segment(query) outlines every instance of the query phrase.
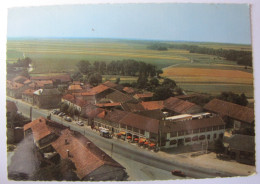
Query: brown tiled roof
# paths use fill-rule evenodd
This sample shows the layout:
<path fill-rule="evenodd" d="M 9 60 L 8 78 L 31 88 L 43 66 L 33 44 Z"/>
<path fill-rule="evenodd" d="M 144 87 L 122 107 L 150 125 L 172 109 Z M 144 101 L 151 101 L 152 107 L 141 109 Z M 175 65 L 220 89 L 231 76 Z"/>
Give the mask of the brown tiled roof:
<path fill-rule="evenodd" d="M 135 90 L 133 88 L 129 87 L 124 87 L 123 90 L 124 91 L 127 93 L 131 94 L 135 92 Z"/>
<path fill-rule="evenodd" d="M 91 118 L 95 118 L 96 117 L 105 110 L 101 108 L 99 108 L 92 104 L 88 104 L 84 107 L 83 114 L 84 112 L 83 116 Z"/>
<path fill-rule="evenodd" d="M 114 83 L 109 81 L 107 81 L 102 84 L 110 88 L 114 88 L 118 85 Z"/>
<path fill-rule="evenodd" d="M 143 116 L 132 113 L 128 113 L 127 115 L 122 118 L 119 122 L 120 123 L 137 128 L 148 131 L 149 132 L 156 133 L 157 135 L 158 131 L 159 125 L 159 120 L 158 120 Z"/>
<path fill-rule="evenodd" d="M 73 84 L 69 86 L 68 89 L 69 90 L 81 90 L 82 89 L 80 85 L 78 84 Z"/>
<path fill-rule="evenodd" d="M 166 121 L 161 121 L 161 129 L 163 133 L 167 133 L 175 131 L 183 131 L 192 130 L 200 128 L 205 128 L 214 126 L 225 125 L 225 123 L 220 117 L 216 116 L 213 116 L 215 117 L 199 119 L 183 121 L 178 121 L 174 122 L 165 120 Z"/>
<path fill-rule="evenodd" d="M 107 112 L 106 116 L 103 118 L 109 121 L 117 123 L 125 116 L 129 113 L 129 112 L 118 110 L 114 109 L 114 110 Z"/>
<path fill-rule="evenodd" d="M 7 100 L 6 102 L 6 106 L 7 112 L 17 112 L 18 109 L 17 108 L 16 104 L 14 102 Z"/>
<path fill-rule="evenodd" d="M 75 104 L 80 107 L 82 107 L 86 105 L 87 103 L 88 105 L 88 102 L 82 99 L 76 97 L 73 102 Z"/>
<path fill-rule="evenodd" d="M 70 82 L 71 80 L 71 79 L 70 75 L 66 74 L 62 75 L 58 75 L 50 76 L 33 76 L 29 78 L 32 80 L 51 80 L 55 81 L 56 80 L 60 80 L 62 82 Z"/>
<path fill-rule="evenodd" d="M 200 96 L 204 96 L 206 95 L 196 94 L 192 94 L 188 95 L 184 95 L 174 96 L 177 98 L 185 100 L 186 99 Z"/>
<path fill-rule="evenodd" d="M 62 98 L 62 99 L 72 102 L 75 98 L 73 95 L 69 94 L 65 94 Z"/>
<path fill-rule="evenodd" d="M 136 101 L 132 96 L 125 94 L 117 90 L 115 90 L 115 91 L 107 95 L 106 94 L 106 98 L 112 101 L 113 102 L 118 102 L 123 103 L 132 101 Z"/>
<path fill-rule="evenodd" d="M 148 110 L 163 109 L 164 107 L 164 102 L 162 101 L 149 101 L 145 102 L 141 102 L 141 105 L 145 108 L 143 109 Z"/>
<path fill-rule="evenodd" d="M 17 76 L 11 80 L 14 82 L 21 83 L 22 84 L 27 80 L 29 79 L 24 76 Z"/>
<path fill-rule="evenodd" d="M 7 90 L 8 89 L 18 89 L 24 86 L 23 84 L 18 83 L 11 81 L 7 80 L 6 83 Z"/>
<path fill-rule="evenodd" d="M 255 136 L 244 135 L 240 134 L 235 134 L 228 138 L 225 137 L 224 142 L 229 144 L 229 148 L 235 150 L 243 151 L 248 152 L 255 152 Z"/>
<path fill-rule="evenodd" d="M 68 158 L 75 164 L 77 176 L 81 179 L 88 175 L 100 167 L 104 165 L 110 165 L 116 167 L 118 167 L 124 169 L 120 164 L 115 161 L 104 152 L 97 147 L 90 141 L 86 138 L 78 133 L 73 134 L 68 130 L 64 130 L 61 135 L 56 141 L 52 143 L 53 148 L 58 152 L 62 159 L 64 159 Z M 67 149 L 69 152 L 70 157 L 68 157 Z M 67 140 L 68 144 L 65 144 L 65 140 Z"/>
<path fill-rule="evenodd" d="M 217 99 L 214 99 L 204 106 L 204 110 L 205 109 L 212 112 L 220 114 L 222 116 L 227 116 L 234 119 L 248 123 L 250 123 L 254 122 L 254 109 L 243 106 L 228 102 Z"/>
<path fill-rule="evenodd" d="M 33 93 L 37 90 L 31 89 L 25 89 L 27 90 L 23 91 L 23 94 L 31 96 L 33 96 Z"/>
<path fill-rule="evenodd" d="M 52 80 L 44 80 L 40 81 L 35 81 L 30 84 L 29 83 L 29 87 L 33 87 L 32 88 L 36 87 L 41 88 L 45 86 L 46 85 L 52 85 L 53 84 Z"/>
<path fill-rule="evenodd" d="M 179 99 L 174 97 L 171 97 L 167 99 L 164 102 L 164 107 L 169 110 L 179 113 L 186 113 L 189 109 L 197 106 L 198 108 L 199 106 L 193 103 Z"/>
<path fill-rule="evenodd" d="M 131 112 L 135 112 L 144 111 L 145 110 L 143 106 L 139 103 L 122 103 L 121 105 L 123 109 L 123 110 Z"/>
<path fill-rule="evenodd" d="M 32 81 L 28 79 L 29 80 L 24 81 L 23 84 L 26 84 L 24 85 L 29 84 L 32 82 Z"/>
<path fill-rule="evenodd" d="M 103 103 L 95 104 L 96 106 L 101 107 L 112 107 L 119 106 L 122 104 L 120 103 L 116 102 L 118 103 Z"/>
<path fill-rule="evenodd" d="M 29 123 L 24 125 L 24 131 L 29 130 L 27 129 L 32 129 L 33 135 L 35 141 L 38 141 L 43 138 L 51 134 L 51 132 L 46 124 L 46 119 L 42 117 L 39 118 Z"/>
<path fill-rule="evenodd" d="M 95 95 L 103 92 L 108 89 L 110 88 L 102 84 L 100 85 L 99 85 L 95 87 L 92 88 L 86 92 L 80 94 L 83 96 L 85 95 L 88 96 Z"/>
<path fill-rule="evenodd" d="M 144 93 L 140 94 L 135 94 L 134 97 L 139 99 L 140 98 L 148 98 L 153 97 L 153 93 Z"/>
<path fill-rule="evenodd" d="M 134 113 L 137 114 L 148 117 L 153 119 L 162 120 L 163 117 L 165 117 L 161 110 L 157 109 L 153 110 L 147 110 L 136 112 Z"/>

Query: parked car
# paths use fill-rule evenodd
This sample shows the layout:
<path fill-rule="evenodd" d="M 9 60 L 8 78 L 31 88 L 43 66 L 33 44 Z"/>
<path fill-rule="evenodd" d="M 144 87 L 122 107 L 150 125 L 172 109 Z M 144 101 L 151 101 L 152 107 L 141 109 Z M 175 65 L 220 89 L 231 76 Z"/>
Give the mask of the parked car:
<path fill-rule="evenodd" d="M 84 123 L 81 121 L 77 121 L 77 125 L 82 126 L 84 126 Z"/>
<path fill-rule="evenodd" d="M 65 117 L 64 119 L 69 122 L 71 122 L 73 120 L 69 117 Z"/>
<path fill-rule="evenodd" d="M 182 171 L 178 170 L 173 170 L 171 171 L 172 175 L 174 175 L 183 177 L 187 177 L 186 176 Z"/>

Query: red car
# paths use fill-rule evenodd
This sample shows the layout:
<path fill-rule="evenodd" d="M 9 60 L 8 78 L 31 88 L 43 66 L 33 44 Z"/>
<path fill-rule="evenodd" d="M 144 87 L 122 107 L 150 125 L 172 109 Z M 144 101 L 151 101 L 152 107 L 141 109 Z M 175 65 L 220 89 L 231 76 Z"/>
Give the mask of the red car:
<path fill-rule="evenodd" d="M 182 171 L 178 170 L 173 170 L 171 171 L 172 175 L 174 175 L 183 177 L 187 177 L 186 176 Z"/>

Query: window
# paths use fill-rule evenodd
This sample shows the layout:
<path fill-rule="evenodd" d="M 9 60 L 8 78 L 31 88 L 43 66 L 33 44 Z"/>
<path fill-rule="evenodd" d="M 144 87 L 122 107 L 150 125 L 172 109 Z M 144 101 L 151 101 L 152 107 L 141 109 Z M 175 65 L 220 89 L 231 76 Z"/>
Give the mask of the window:
<path fill-rule="evenodd" d="M 219 127 L 219 131 L 220 130 L 224 129 L 224 125 L 220 125 Z"/>
<path fill-rule="evenodd" d="M 222 134 L 224 133 L 220 133 L 219 136 L 220 139 L 222 139 L 224 135 Z"/>
<path fill-rule="evenodd" d="M 138 128 L 133 127 L 133 131 L 137 133 L 139 132 L 138 129 Z"/>
<path fill-rule="evenodd" d="M 189 137 L 187 138 L 185 138 L 185 142 L 191 142 L 191 138 Z"/>
<path fill-rule="evenodd" d="M 212 131 L 212 127 L 208 127 L 207 130 L 208 131 Z"/>
<path fill-rule="evenodd" d="M 194 136 L 193 138 L 192 136 L 192 141 L 197 141 L 198 140 L 198 136 Z"/>
<path fill-rule="evenodd" d="M 178 136 L 183 136 L 184 135 L 184 131 L 178 131 Z"/>
<path fill-rule="evenodd" d="M 200 132 L 205 132 L 206 129 L 204 128 L 200 128 Z"/>
<path fill-rule="evenodd" d="M 213 126 L 213 130 L 218 130 L 218 126 Z"/>
<path fill-rule="evenodd" d="M 144 135 L 145 133 L 145 131 L 140 129 L 140 134 Z"/>
<path fill-rule="evenodd" d="M 189 135 L 192 134 L 192 131 L 190 130 L 186 131 L 185 130 L 185 135 Z"/>
<path fill-rule="evenodd" d="M 126 128 L 126 125 L 125 124 L 121 124 L 121 128 Z"/>
<path fill-rule="evenodd" d="M 170 133 L 170 137 L 176 137 L 177 136 L 177 132 L 175 131 L 176 132 L 172 132 Z"/>
<path fill-rule="evenodd" d="M 193 133 L 199 133 L 199 129 L 195 129 L 194 128 Z"/>
<path fill-rule="evenodd" d="M 174 145 L 178 142 L 175 140 L 171 140 L 170 143 L 170 145 Z"/>
<path fill-rule="evenodd" d="M 205 135 L 201 135 L 200 137 L 199 135 L 199 140 L 204 140 L 205 139 Z"/>
<path fill-rule="evenodd" d="M 210 135 L 207 135 L 207 139 L 209 140 L 210 139 Z"/>
<path fill-rule="evenodd" d="M 214 139 L 216 139 L 216 132 L 214 135 Z"/>

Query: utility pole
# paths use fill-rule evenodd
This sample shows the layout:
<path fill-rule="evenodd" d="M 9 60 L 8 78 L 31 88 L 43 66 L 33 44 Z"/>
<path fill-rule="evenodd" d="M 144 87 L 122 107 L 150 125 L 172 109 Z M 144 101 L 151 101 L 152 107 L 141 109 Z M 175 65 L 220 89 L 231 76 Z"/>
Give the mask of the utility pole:
<path fill-rule="evenodd" d="M 113 142 L 111 145 L 111 157 L 112 159 L 113 147 Z"/>

